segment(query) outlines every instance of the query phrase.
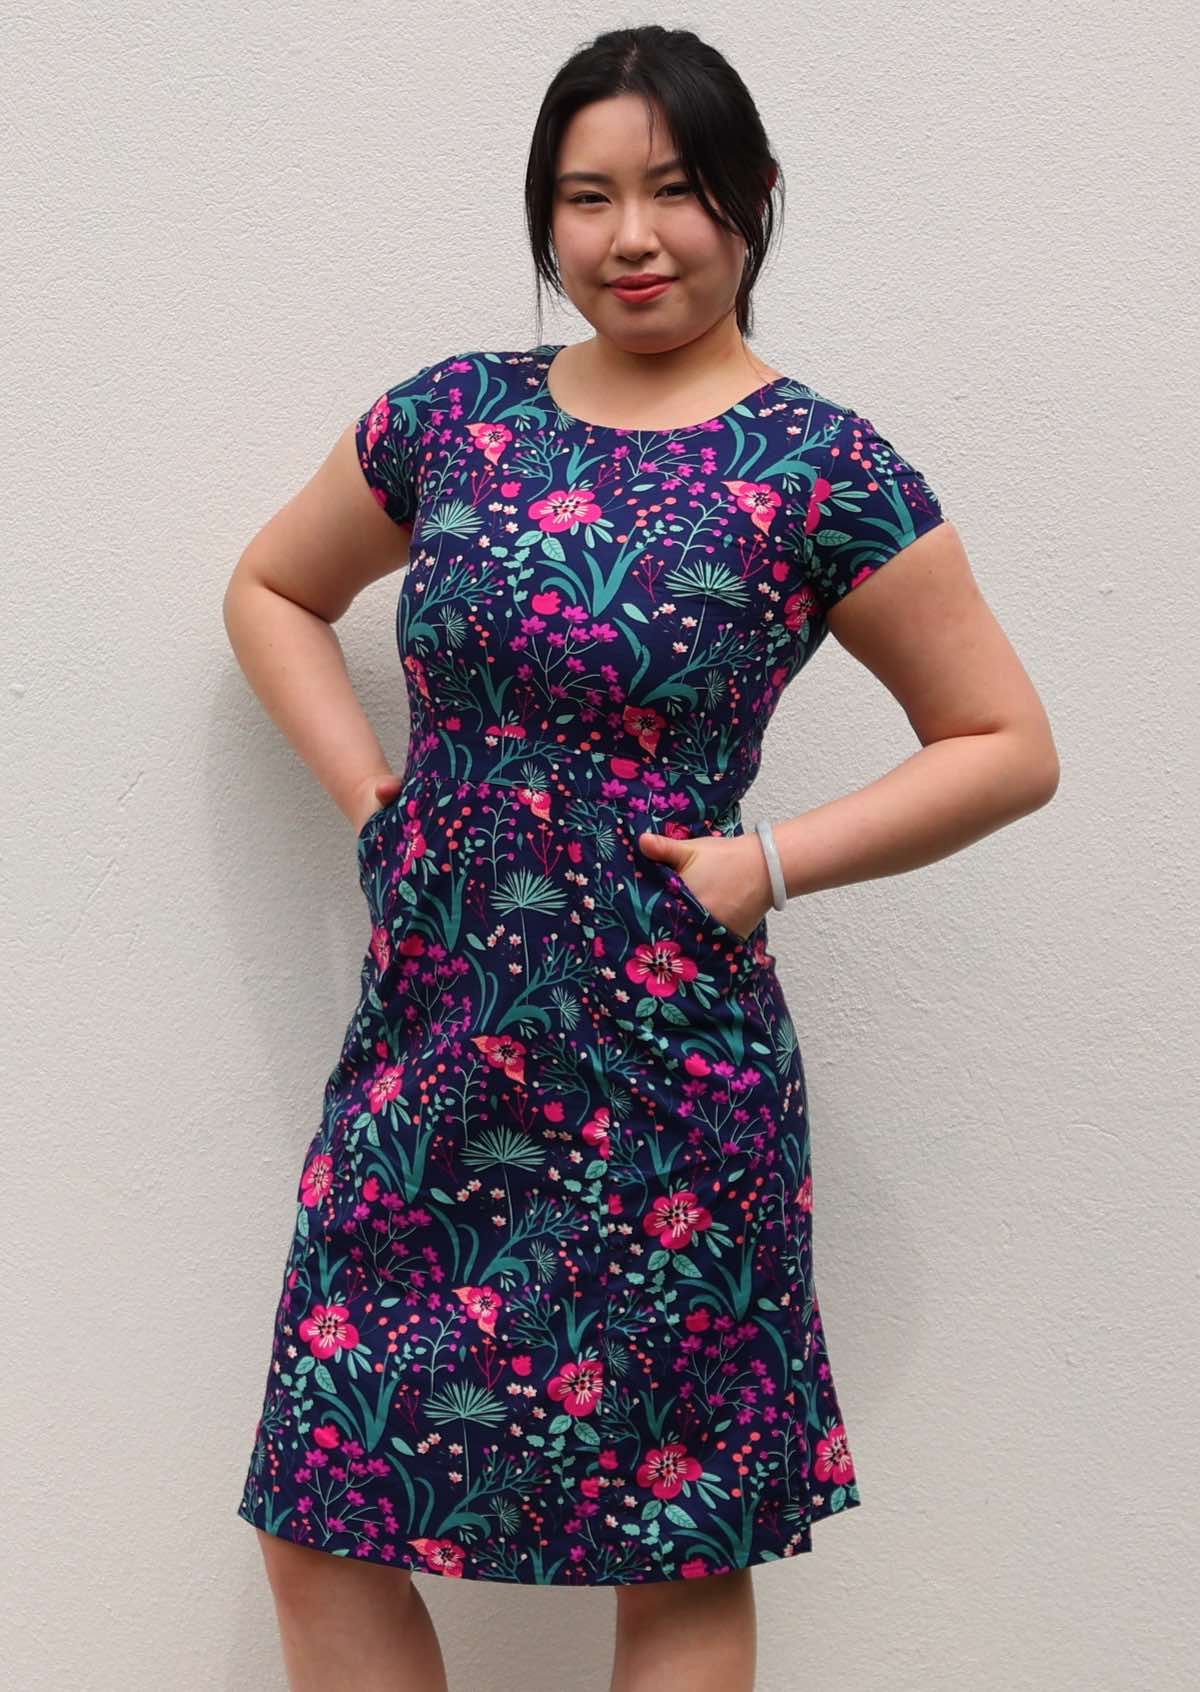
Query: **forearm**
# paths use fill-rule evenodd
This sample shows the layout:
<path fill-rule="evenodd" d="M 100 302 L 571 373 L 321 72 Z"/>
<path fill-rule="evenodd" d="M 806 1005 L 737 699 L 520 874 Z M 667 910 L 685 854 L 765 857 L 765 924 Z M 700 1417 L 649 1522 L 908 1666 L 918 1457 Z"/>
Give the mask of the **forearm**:
<path fill-rule="evenodd" d="M 1047 767 L 1055 760 L 1033 746 L 1029 735 L 1013 729 L 935 740 L 867 786 L 787 820 L 772 822 L 788 897 L 915 869 L 950 855 L 1048 802 L 1058 779 Z"/>
<path fill-rule="evenodd" d="M 335 630 L 327 621 L 248 576 L 234 574 L 224 598 L 224 623 L 239 664 L 265 710 L 349 819 L 355 822 L 363 793 L 372 780 L 389 773 L 387 758 L 354 692 Z"/>

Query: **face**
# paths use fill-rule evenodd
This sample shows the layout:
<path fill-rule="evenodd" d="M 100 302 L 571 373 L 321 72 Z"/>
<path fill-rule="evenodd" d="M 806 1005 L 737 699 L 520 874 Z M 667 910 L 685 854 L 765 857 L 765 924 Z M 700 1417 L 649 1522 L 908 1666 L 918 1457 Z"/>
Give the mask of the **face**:
<path fill-rule="evenodd" d="M 580 108 L 565 131 L 557 163 L 552 236 L 565 292 L 600 335 L 631 351 L 663 351 L 691 340 L 734 312 L 746 255 L 745 239 L 720 227 L 704 210 L 674 160 L 676 152 L 660 108 L 656 108 L 654 135 L 642 97 L 624 94 Z M 655 296 L 626 301 L 609 286 L 615 279 L 651 271 L 674 279 Z"/>

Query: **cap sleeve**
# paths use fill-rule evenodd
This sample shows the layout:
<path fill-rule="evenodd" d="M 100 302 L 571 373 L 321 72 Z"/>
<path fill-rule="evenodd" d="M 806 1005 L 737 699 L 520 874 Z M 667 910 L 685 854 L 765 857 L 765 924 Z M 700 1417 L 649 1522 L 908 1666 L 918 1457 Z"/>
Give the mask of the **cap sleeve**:
<path fill-rule="evenodd" d="M 417 472 L 423 443 L 427 435 L 427 403 L 434 393 L 434 373 L 440 366 L 431 364 L 393 384 L 357 419 L 355 429 L 358 458 L 366 482 L 380 506 L 398 524 L 411 525 L 415 518 L 418 501 Z"/>
<path fill-rule="evenodd" d="M 809 543 L 808 582 L 824 613 L 918 537 L 946 519 L 937 496 L 920 471 L 863 416 L 849 410 L 836 424 L 811 496 L 806 525 Z"/>

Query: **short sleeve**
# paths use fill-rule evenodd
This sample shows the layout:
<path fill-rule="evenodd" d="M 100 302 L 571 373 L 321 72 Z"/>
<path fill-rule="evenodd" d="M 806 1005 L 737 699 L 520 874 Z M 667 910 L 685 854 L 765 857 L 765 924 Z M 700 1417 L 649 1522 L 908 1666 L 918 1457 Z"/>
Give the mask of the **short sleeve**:
<path fill-rule="evenodd" d="M 835 421 L 828 448 L 812 492 L 806 524 L 808 559 L 807 578 L 823 612 L 831 607 L 921 535 L 945 520 L 939 499 L 925 478 L 866 418 L 850 410 Z"/>
<path fill-rule="evenodd" d="M 371 492 L 384 511 L 398 524 L 411 525 L 415 518 L 418 501 L 417 473 L 427 429 L 427 406 L 434 393 L 434 373 L 440 366 L 429 365 L 389 387 L 357 420 L 355 428 L 359 463 Z"/>

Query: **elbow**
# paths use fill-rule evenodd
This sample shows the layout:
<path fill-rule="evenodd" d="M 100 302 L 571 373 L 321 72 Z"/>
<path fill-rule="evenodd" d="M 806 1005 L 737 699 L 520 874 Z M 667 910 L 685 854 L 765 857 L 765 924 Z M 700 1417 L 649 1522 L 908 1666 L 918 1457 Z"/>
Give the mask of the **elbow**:
<path fill-rule="evenodd" d="M 1057 754 L 1052 746 L 1048 756 L 1040 761 L 1036 769 L 1036 774 L 1031 784 L 1035 809 L 1048 804 L 1056 794 L 1059 785 L 1061 770 Z"/>

